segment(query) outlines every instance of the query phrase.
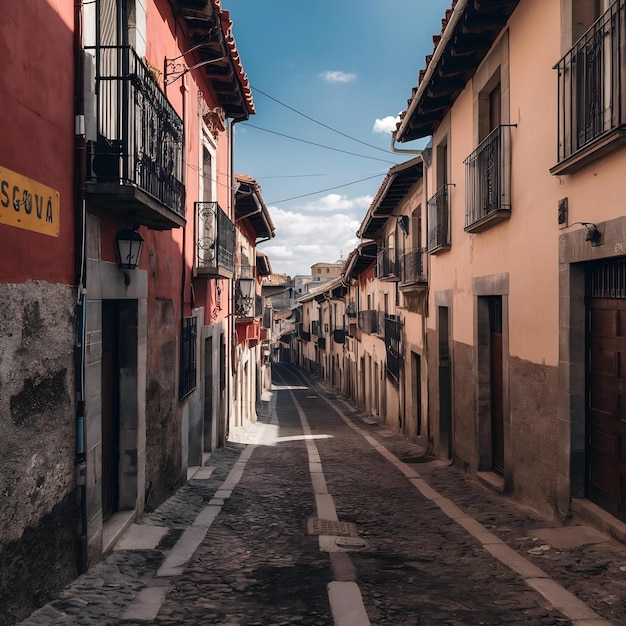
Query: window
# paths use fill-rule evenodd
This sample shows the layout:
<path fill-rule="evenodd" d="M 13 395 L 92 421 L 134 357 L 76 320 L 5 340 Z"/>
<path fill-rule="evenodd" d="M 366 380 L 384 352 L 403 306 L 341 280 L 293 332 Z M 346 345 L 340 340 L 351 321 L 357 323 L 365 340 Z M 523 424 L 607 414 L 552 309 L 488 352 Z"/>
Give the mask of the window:
<path fill-rule="evenodd" d="M 203 139 L 200 145 L 200 171 L 198 196 L 204 204 L 205 210 L 198 210 L 198 220 L 196 237 L 197 251 L 197 266 L 202 267 L 212 263 L 215 257 L 215 243 L 217 235 L 217 229 L 215 208 L 211 203 L 216 201 L 217 178 L 216 167 L 216 145 L 207 128 L 203 124 Z"/>
<path fill-rule="evenodd" d="M 433 253 L 450 248 L 450 218 L 448 192 L 448 153 L 447 136 L 436 147 L 436 179 L 437 191 L 428 201 L 428 251 Z"/>
<path fill-rule="evenodd" d="M 510 174 L 511 164 L 511 135 L 509 91 L 509 48 L 508 31 L 505 31 L 476 73 L 472 82 L 474 99 L 477 104 L 474 111 L 474 142 L 475 148 L 465 160 L 466 194 L 465 231 L 472 233 L 480 232 L 510 218 L 511 208 Z"/>

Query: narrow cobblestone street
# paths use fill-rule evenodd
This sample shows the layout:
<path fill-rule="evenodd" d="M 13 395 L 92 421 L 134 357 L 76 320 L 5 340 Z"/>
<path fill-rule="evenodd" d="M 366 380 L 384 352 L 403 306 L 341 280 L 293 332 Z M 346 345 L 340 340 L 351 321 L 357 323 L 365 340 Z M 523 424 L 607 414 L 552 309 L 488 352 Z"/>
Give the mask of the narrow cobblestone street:
<path fill-rule="evenodd" d="M 577 624 L 625 624 L 626 549 L 575 519 L 562 526 L 558 520 L 549 520 L 490 491 L 455 468 L 425 457 L 422 449 L 384 427 L 290 365 L 275 365 L 272 397 L 259 408 L 259 422 L 232 434 L 228 446 L 215 452 L 209 461 L 182 490 L 130 529 L 112 554 L 22 623 L 29 626 L 61 624 L 258 625 L 380 625 Z"/>

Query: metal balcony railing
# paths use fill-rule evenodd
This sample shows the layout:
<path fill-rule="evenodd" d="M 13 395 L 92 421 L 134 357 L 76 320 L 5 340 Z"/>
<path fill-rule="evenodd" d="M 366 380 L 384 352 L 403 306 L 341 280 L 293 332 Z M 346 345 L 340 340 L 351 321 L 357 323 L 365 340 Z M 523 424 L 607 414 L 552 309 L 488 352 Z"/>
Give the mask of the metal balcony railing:
<path fill-rule="evenodd" d="M 225 213 L 216 202 L 196 202 L 195 207 L 197 212 L 198 220 L 197 263 L 198 272 L 204 274 L 210 274 L 222 277 L 232 277 L 234 270 L 235 236 L 235 226 Z"/>
<path fill-rule="evenodd" d="M 377 256 L 377 277 L 383 280 L 399 280 L 400 276 L 400 271 L 397 251 L 394 249 L 383 249 L 378 251 Z"/>
<path fill-rule="evenodd" d="M 95 95 L 97 140 L 88 142 L 87 180 L 89 193 L 101 194 L 105 205 L 112 210 L 125 211 L 130 209 L 140 222 L 156 228 L 169 228 L 184 225 L 185 209 L 185 197 L 183 181 L 183 122 L 167 99 L 148 68 L 130 46 L 99 46 L 84 49 L 95 58 Z M 135 190 L 143 192 L 148 198 L 138 198 Z M 150 206 L 150 199 L 156 200 L 156 205 Z"/>
<path fill-rule="evenodd" d="M 623 102 L 625 90 L 624 69 L 624 47 L 626 43 L 625 19 L 626 15 L 626 0 L 616 0 L 610 7 L 574 45 L 554 67 L 558 72 L 558 161 L 561 163 L 625 123 L 626 109 Z"/>
<path fill-rule="evenodd" d="M 376 334 L 378 326 L 377 319 L 377 310 L 362 310 L 358 312 L 358 328 L 363 332 L 371 334 Z"/>
<path fill-rule="evenodd" d="M 255 269 L 256 269 L 254 265 L 246 264 L 235 265 L 235 277 L 243 279 L 255 279 Z"/>
<path fill-rule="evenodd" d="M 447 184 L 439 188 L 437 192 L 428 200 L 428 252 L 433 253 L 450 247 L 450 231 L 449 224 L 450 220 L 449 211 L 448 188 Z"/>
<path fill-rule="evenodd" d="M 386 365 L 387 375 L 398 384 L 403 361 L 401 350 L 401 335 L 402 325 L 401 321 L 394 316 L 385 316 L 384 323 L 384 335 L 386 350 Z"/>
<path fill-rule="evenodd" d="M 511 210 L 510 187 L 510 125 L 502 125 L 495 128 L 465 160 L 466 172 L 466 205 L 465 230 L 469 232 L 477 232 L 487 227 L 490 223 L 508 218 Z"/>
<path fill-rule="evenodd" d="M 425 248 L 418 248 L 405 251 L 401 258 L 400 265 L 401 267 L 400 276 L 401 274 L 400 285 L 409 285 L 427 282 L 426 261 Z"/>

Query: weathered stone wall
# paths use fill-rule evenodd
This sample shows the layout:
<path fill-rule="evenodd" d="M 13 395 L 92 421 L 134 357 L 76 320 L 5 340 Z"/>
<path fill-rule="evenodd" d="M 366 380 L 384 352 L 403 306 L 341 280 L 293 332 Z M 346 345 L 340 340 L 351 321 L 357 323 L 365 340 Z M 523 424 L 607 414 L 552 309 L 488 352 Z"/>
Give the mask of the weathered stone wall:
<path fill-rule="evenodd" d="M 532 363 L 516 358 L 510 359 L 511 384 L 510 394 L 511 402 L 511 429 L 513 484 L 514 493 L 518 499 L 527 503 L 547 514 L 551 514 L 555 512 L 558 444 L 557 431 L 558 367 Z"/>
<path fill-rule="evenodd" d="M 181 450 L 182 424 L 182 415 L 178 400 L 178 392 L 179 348 L 176 337 L 179 323 L 172 300 L 165 298 L 156 298 L 152 315 L 148 323 L 148 360 L 146 404 L 146 505 L 149 510 L 157 505 L 170 495 L 183 481 Z"/>
<path fill-rule="evenodd" d="M 76 576 L 79 518 L 74 490 L 75 426 L 75 393 L 73 355 L 74 335 L 74 289 L 69 286 L 32 281 L 20 285 L 0 284 L 0 624 L 13 623 L 16 616 L 24 616 L 52 592 Z"/>

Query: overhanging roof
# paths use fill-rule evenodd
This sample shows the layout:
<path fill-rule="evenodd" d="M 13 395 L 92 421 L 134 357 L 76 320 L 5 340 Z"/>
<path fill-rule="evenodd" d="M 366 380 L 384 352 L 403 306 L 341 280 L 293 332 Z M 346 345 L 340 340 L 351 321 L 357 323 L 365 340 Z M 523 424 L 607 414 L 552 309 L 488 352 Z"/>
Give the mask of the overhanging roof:
<path fill-rule="evenodd" d="M 344 278 L 347 283 L 354 277 L 356 278 L 369 268 L 376 260 L 377 246 L 375 242 L 369 241 L 361 244 L 351 252 L 347 259 L 344 271 Z"/>
<path fill-rule="evenodd" d="M 453 9 L 446 11 L 441 34 L 433 37 L 435 47 L 432 55 L 426 56 L 426 68 L 420 71 L 418 86 L 414 88 L 406 110 L 400 116 L 401 120 L 393 134 L 395 142 L 406 142 L 432 135 L 452 106 L 458 96 L 472 77 L 518 4 L 520 0 L 453 0 Z"/>
<path fill-rule="evenodd" d="M 237 189 L 235 195 L 235 217 L 236 221 L 247 219 L 254 231 L 257 239 L 269 239 L 275 237 L 275 228 L 272 221 L 267 207 L 262 196 L 260 187 L 255 179 L 243 174 L 236 174 Z"/>
<path fill-rule="evenodd" d="M 374 239 L 378 233 L 414 184 L 423 176 L 423 163 L 421 157 L 417 157 L 406 162 L 390 168 L 366 214 L 366 215 L 357 233 L 358 238 Z"/>
<path fill-rule="evenodd" d="M 229 12 L 223 9 L 220 0 L 174 0 L 182 18 L 187 25 L 190 41 L 189 49 L 195 48 L 194 52 L 186 56 L 185 61 L 190 67 L 205 62 L 209 62 L 198 69 L 203 72 L 216 96 L 217 102 L 225 111 L 226 117 L 236 119 L 248 119 L 255 111 L 251 88 L 240 58 L 232 31 L 233 24 L 229 17 Z"/>

